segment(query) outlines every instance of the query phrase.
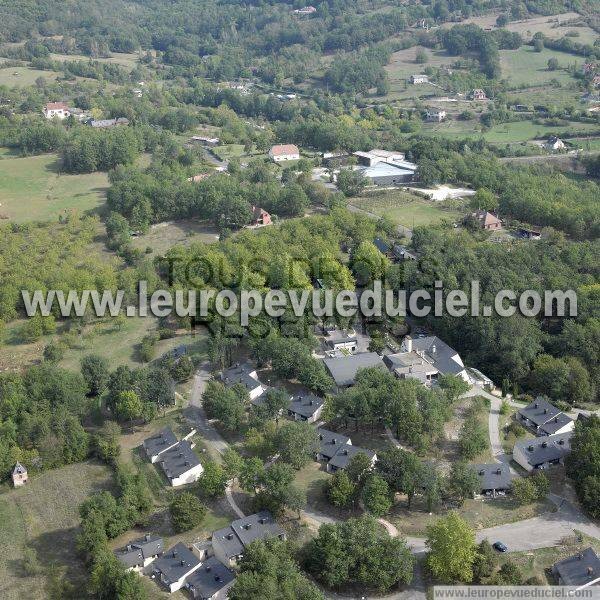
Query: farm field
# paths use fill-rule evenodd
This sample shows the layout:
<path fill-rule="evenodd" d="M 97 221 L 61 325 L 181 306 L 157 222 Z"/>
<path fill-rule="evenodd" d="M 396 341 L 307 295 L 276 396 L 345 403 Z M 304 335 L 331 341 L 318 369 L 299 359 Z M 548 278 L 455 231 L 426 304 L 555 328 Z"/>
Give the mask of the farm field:
<path fill-rule="evenodd" d="M 399 190 L 391 190 L 376 195 L 359 197 L 350 199 L 349 203 L 361 209 L 379 215 L 385 215 L 397 223 L 410 228 L 417 226 L 438 223 L 444 220 L 452 221 L 460 217 L 463 213 L 458 207 L 456 201 L 442 202 L 437 203 L 429 200 L 423 199 L 409 193 Z"/>
<path fill-rule="evenodd" d="M 581 15 L 574 12 L 569 12 L 551 16 L 541 16 L 517 21 L 509 22 L 506 27 L 507 30 L 521 34 L 525 40 L 532 38 L 535 33 L 540 32 L 550 38 L 557 39 L 573 33 L 579 34 L 572 38 L 575 41 L 583 43 L 593 43 L 598 36 L 595 31 L 583 23 Z M 463 23 L 472 23 L 484 28 L 495 28 L 497 14 L 469 18 Z M 449 27 L 451 24 L 444 24 L 443 27 Z"/>
<path fill-rule="evenodd" d="M 444 50 L 432 50 L 419 45 L 418 46 L 398 51 L 392 54 L 391 60 L 385 68 L 388 73 L 391 84 L 395 81 L 405 81 L 410 75 L 422 73 L 422 70 L 427 67 L 440 67 L 443 65 L 449 65 L 456 60 L 455 57 L 451 57 Z M 429 58 L 426 64 L 417 64 L 415 59 L 417 51 L 424 50 Z M 431 89 L 432 86 L 424 84 L 409 86 L 413 89 L 417 89 L 421 87 Z"/>
<path fill-rule="evenodd" d="M 43 77 L 47 82 L 51 82 L 55 80 L 61 75 L 58 72 L 35 69 L 28 66 L 2 67 L 3 61 L 0 61 L 0 86 L 6 86 L 10 88 L 15 87 L 21 87 L 30 86 L 35 84 L 36 79 Z"/>
<path fill-rule="evenodd" d="M 111 56 L 106 58 L 102 57 L 92 59 L 88 56 L 82 55 L 60 54 L 53 53 L 49 56 L 52 60 L 63 61 L 88 61 L 92 60 L 107 63 L 117 64 L 131 70 L 140 63 L 138 61 L 139 57 L 137 53 L 115 53 Z"/>
<path fill-rule="evenodd" d="M 540 52 L 536 52 L 532 46 L 522 46 L 516 50 L 500 50 L 500 57 L 503 77 L 506 77 L 513 86 L 542 84 L 556 78 L 561 84 L 574 84 L 574 80 L 568 72 L 561 70 L 569 65 L 576 64 L 579 68 L 583 63 L 583 59 L 570 54 L 556 51 L 545 48 Z M 557 59 L 561 69 L 552 71 L 548 71 L 547 64 L 550 58 Z"/>
<path fill-rule="evenodd" d="M 8 158 L 0 159 L 0 180 L 2 187 L 0 198 L 0 214 L 10 222 L 44 221 L 55 220 L 62 214 L 71 210 L 83 212 L 98 209 L 104 202 L 109 180 L 105 172 L 77 175 L 61 174 L 58 169 L 58 158 L 56 154 L 47 154 L 22 158 Z"/>
<path fill-rule="evenodd" d="M 78 506 L 89 494 L 111 487 L 111 473 L 107 466 L 88 461 L 83 463 L 73 464 L 32 477 L 27 485 L 0 495 L 0 526 L 3 542 L 0 552 L 0 596 L 5 600 L 17 600 L 26 596 L 34 600 L 49 598 L 45 589 L 46 577 L 44 573 L 28 577 L 24 575 L 22 563 L 24 549 L 28 547 L 34 550 L 41 564 L 47 566 L 60 578 L 66 574 L 68 580 L 77 586 L 85 582 L 85 569 L 75 549 L 75 541 L 79 521 Z"/>

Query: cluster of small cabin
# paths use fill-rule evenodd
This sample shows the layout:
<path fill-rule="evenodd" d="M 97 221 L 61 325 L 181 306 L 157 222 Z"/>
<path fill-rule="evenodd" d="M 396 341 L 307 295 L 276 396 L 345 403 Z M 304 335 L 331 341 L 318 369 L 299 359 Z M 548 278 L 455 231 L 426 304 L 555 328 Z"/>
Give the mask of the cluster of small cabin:
<path fill-rule="evenodd" d="M 226 598 L 236 576 L 233 569 L 240 561 L 248 545 L 255 541 L 276 538 L 286 540 L 285 531 L 278 525 L 270 512 L 262 511 L 236 520 L 224 528 L 213 532 L 210 540 L 195 543 L 189 546 L 182 542 L 165 551 L 162 538 L 148 534 L 141 538 L 129 542 L 126 546 L 115 551 L 116 556 L 126 569 L 150 576 L 169 592 L 173 593 L 179 590 L 187 590 L 193 599 L 206 600 L 220 600 Z"/>

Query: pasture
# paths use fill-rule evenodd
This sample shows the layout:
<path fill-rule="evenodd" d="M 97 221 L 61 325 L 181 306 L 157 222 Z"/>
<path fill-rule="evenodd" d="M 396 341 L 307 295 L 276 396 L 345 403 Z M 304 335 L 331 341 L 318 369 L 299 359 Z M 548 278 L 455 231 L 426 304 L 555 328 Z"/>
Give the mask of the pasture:
<path fill-rule="evenodd" d="M 423 225 L 435 224 L 445 220 L 453 221 L 461 216 L 464 212 L 458 207 L 463 203 L 459 201 L 452 201 L 436 202 L 421 198 L 413 194 L 400 190 L 386 190 L 356 198 L 349 199 L 349 204 L 377 215 L 389 217 L 393 222 L 410 228 Z"/>
<path fill-rule="evenodd" d="M 0 159 L 0 215 L 9 222 L 20 223 L 30 221 L 54 221 L 60 215 L 73 210 L 80 212 L 92 211 L 103 205 L 108 184 L 107 174 L 102 172 L 78 175 L 62 174 L 59 169 L 59 159 L 55 153 L 21 158 L 8 158 Z"/>
<path fill-rule="evenodd" d="M 53 572 L 60 577 L 65 575 L 78 589 L 85 583 L 86 572 L 75 545 L 79 522 L 78 505 L 93 492 L 112 488 L 111 472 L 108 467 L 91 461 L 86 461 L 32 476 L 26 486 L 0 494 L 0 526 L 3 542 L 0 552 L 0 596 L 5 600 L 18 600 L 25 596 L 34 600 L 41 600 L 49 597 L 46 590 L 47 575 Z M 30 548 L 35 554 L 42 568 L 38 574 L 27 576 L 24 570 L 23 557 L 26 548 Z M 79 597 L 85 596 L 82 590 Z"/>
<path fill-rule="evenodd" d="M 2 67 L 3 61 L 0 64 L 0 86 L 6 86 L 10 88 L 17 87 L 24 87 L 34 85 L 38 78 L 43 78 L 48 82 L 53 82 L 62 74 L 52 71 L 35 69 L 28 66 Z"/>

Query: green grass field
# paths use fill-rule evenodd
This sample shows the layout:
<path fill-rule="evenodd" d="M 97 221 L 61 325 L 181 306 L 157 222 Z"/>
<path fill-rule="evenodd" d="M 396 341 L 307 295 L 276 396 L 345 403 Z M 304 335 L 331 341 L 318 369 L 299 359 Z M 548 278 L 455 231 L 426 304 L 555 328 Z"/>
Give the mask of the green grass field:
<path fill-rule="evenodd" d="M 2 62 L 0 62 L 0 86 L 4 85 L 10 88 L 15 87 L 24 87 L 33 85 L 38 78 L 42 77 L 48 82 L 54 81 L 61 74 L 56 72 L 36 69 L 26 66 L 22 66 L 2 68 Z"/>
<path fill-rule="evenodd" d="M 91 60 L 89 56 L 81 55 L 53 54 L 54 53 L 50 55 L 51 60 L 66 61 L 88 61 L 92 60 L 107 63 L 117 64 L 131 70 L 139 64 L 139 56 L 135 53 L 114 53 L 111 57 L 105 58 L 96 58 Z"/>
<path fill-rule="evenodd" d="M 435 202 L 420 198 L 412 194 L 399 190 L 381 192 L 376 195 L 349 199 L 349 203 L 362 209 L 378 215 L 385 215 L 397 223 L 409 227 L 439 223 L 444 220 L 453 221 L 462 215 L 463 211 L 456 209 L 456 202 Z"/>
<path fill-rule="evenodd" d="M 0 185 L 2 192 L 0 199 L 0 215 L 12 222 L 41 221 L 56 220 L 59 215 L 71 210 L 82 212 L 96 209 L 103 204 L 108 186 L 107 174 L 102 172 L 80 175 L 58 174 L 58 157 L 54 153 L 23 158 L 8 158 L 0 159 Z"/>
<path fill-rule="evenodd" d="M 562 68 L 574 63 L 580 66 L 584 60 L 569 54 L 544 48 L 542 52 L 537 52 L 530 46 L 522 46 L 516 50 L 500 50 L 502 72 L 503 76 L 507 78 L 511 85 L 518 86 L 525 85 L 529 86 L 548 82 L 554 79 L 565 85 L 575 83 L 569 73 L 563 70 L 549 71 L 547 65 L 549 58 L 556 58 Z"/>
<path fill-rule="evenodd" d="M 32 477 L 27 485 L 19 489 L 11 490 L 0 495 L 0 530 L 3 541 L 0 551 L 0 597 L 4 600 L 19 600 L 25 595 L 33 600 L 49 598 L 45 590 L 46 580 L 45 571 L 35 576 L 26 576 L 23 571 L 23 553 L 26 546 L 34 550 L 41 565 L 60 574 L 66 574 L 68 580 L 76 585 L 83 585 L 85 574 L 84 566 L 75 548 L 75 541 L 79 521 L 78 506 L 90 493 L 111 488 L 111 472 L 106 466 L 91 462 L 84 462 L 49 471 Z"/>

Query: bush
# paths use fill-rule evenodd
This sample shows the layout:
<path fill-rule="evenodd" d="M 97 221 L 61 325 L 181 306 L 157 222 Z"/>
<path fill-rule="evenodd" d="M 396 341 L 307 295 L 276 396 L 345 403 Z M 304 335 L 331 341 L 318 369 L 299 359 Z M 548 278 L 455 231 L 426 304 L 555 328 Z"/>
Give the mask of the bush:
<path fill-rule="evenodd" d="M 174 499 L 169 505 L 172 526 L 177 533 L 188 531 L 198 526 L 203 520 L 206 514 L 206 508 L 198 498 L 189 492 L 183 492 Z"/>

